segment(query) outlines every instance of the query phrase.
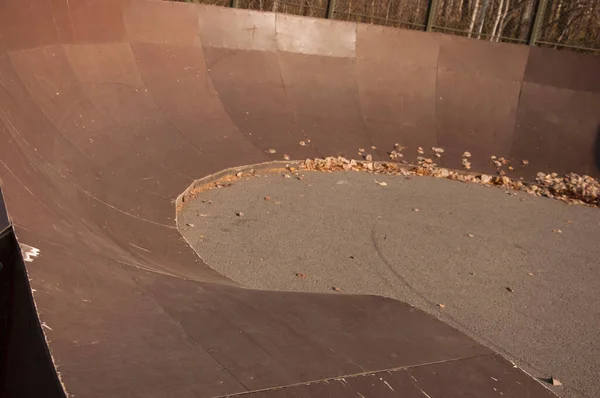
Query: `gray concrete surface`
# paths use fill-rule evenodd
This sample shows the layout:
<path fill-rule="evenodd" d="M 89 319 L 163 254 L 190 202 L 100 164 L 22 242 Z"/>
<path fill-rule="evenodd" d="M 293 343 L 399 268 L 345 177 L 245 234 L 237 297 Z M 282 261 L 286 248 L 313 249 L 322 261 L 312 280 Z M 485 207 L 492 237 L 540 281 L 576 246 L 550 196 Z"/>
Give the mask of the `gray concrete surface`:
<path fill-rule="evenodd" d="M 348 172 L 325 173 L 307 172 L 302 179 L 284 178 L 279 174 L 240 179 L 231 186 L 203 192 L 185 208 L 179 218 L 180 231 L 204 260 L 222 274 L 249 288 L 349 294 L 371 294 L 387 296 L 407 302 L 436 316 L 503 354 L 535 377 L 542 378 L 553 376 L 564 384 L 554 389 L 560 397 L 600 397 L 600 210 L 582 206 L 569 206 L 557 201 L 518 193 L 514 196 L 501 189 L 425 177 L 374 176 L 366 173 Z M 379 186 L 374 180 L 387 182 L 387 186 Z M 307 276 L 299 279 L 298 272 Z"/>

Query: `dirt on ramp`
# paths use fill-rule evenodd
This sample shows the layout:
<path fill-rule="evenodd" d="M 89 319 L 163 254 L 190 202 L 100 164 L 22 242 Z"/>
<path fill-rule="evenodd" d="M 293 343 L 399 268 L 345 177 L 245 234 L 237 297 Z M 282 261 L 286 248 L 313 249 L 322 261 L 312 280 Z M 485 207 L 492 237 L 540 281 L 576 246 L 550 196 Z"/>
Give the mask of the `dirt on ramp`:
<path fill-rule="evenodd" d="M 208 397 L 247 394 L 268 397 L 329 396 L 453 396 L 512 396 L 545 397 L 553 394 L 498 355 L 441 322 L 401 302 L 379 297 L 257 291 L 241 288 L 206 266 L 181 237 L 175 226 L 175 198 L 196 179 L 229 167 L 281 159 L 284 152 L 294 159 L 328 155 L 356 156 L 356 148 L 375 146 L 374 158 L 385 159 L 393 144 L 446 148 L 447 167 L 460 166 L 460 154 L 467 149 L 482 162 L 472 164 L 475 170 L 492 171 L 485 159 L 491 154 L 529 160 L 533 170 L 598 174 L 593 148 L 600 116 L 599 58 L 570 53 L 348 23 L 178 3 L 135 0 L 1 0 L 0 5 L 0 180 L 12 226 L 3 235 L 2 297 L 0 395 L 8 397 L 59 397 L 68 394 L 78 397 Z M 15 236 L 33 254 L 25 264 L 17 252 Z"/>

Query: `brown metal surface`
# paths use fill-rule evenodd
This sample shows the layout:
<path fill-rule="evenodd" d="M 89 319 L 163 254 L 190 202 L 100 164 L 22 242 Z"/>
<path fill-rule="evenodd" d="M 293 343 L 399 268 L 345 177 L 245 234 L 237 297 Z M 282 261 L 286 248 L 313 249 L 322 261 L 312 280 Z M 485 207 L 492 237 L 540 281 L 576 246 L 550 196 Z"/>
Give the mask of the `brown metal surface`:
<path fill-rule="evenodd" d="M 472 151 L 476 170 L 487 170 L 486 156 L 528 157 L 532 170 L 554 169 L 599 175 L 592 147 L 600 124 L 598 89 L 594 74 L 595 59 L 507 45 L 344 23 L 187 4 L 140 0 L 109 1 L 1 0 L 0 5 L 0 178 L 6 204 L 20 242 L 40 249 L 41 255 L 26 266 L 36 302 L 23 305 L 24 314 L 35 320 L 36 308 L 66 391 L 74 396 L 206 397 L 260 390 L 263 396 L 345 396 L 349 390 L 368 396 L 418 396 L 423 390 L 433 396 L 495 396 L 494 387 L 508 396 L 550 397 L 550 392 L 489 350 L 437 320 L 402 303 L 378 297 L 284 293 L 241 289 L 203 263 L 176 230 L 174 200 L 193 180 L 226 168 L 282 158 L 284 152 L 296 159 L 341 153 L 355 158 L 359 147 L 377 146 L 373 153 L 383 159 L 396 141 L 409 149 L 439 145 L 446 149 L 448 165 L 455 166 L 462 151 Z M 36 370 L 45 381 L 37 395 L 14 384 L 0 385 L 1 396 L 58 396 L 62 394 L 52 372 L 37 351 L 29 352 L 13 338 L 7 343 L 20 348 L 21 358 L 10 371 L 28 375 Z M 30 323 L 26 331 L 34 347 L 44 347 L 39 324 Z M 562 67 L 560 74 L 544 70 L 544 56 Z M 27 286 L 27 275 L 13 276 L 15 286 Z M 26 304 L 29 291 L 20 288 L 18 300 Z M 346 376 L 347 383 L 325 381 Z M 305 148 L 297 142 L 311 140 Z"/>

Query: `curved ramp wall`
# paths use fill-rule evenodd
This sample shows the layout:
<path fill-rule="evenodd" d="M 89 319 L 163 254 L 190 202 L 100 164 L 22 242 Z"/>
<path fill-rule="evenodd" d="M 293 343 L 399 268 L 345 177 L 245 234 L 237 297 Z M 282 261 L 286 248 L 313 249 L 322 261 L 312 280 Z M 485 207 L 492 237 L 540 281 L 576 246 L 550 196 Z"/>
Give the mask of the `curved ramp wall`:
<path fill-rule="evenodd" d="M 445 147 L 444 166 L 458 168 L 463 150 L 473 153 L 475 170 L 491 172 L 486 160 L 490 154 L 531 161 L 530 168 L 517 170 L 525 177 L 542 170 L 598 174 L 593 149 L 600 123 L 600 59 L 590 56 L 349 23 L 159 1 L 123 1 L 1 0 L 0 11 L 0 176 L 9 214 L 20 242 L 40 249 L 41 256 L 26 265 L 48 344 L 67 389 L 76 396 L 160 396 L 215 395 L 258 389 L 400 366 L 483 356 L 503 361 L 457 332 L 398 302 L 372 297 L 302 295 L 239 289 L 205 265 L 180 237 L 175 224 L 174 200 L 193 180 L 229 167 L 280 159 L 285 152 L 296 159 L 341 154 L 354 158 L 358 147 L 377 146 L 375 157 L 383 159 L 396 141 L 409 148 L 437 146 Z M 388 348 L 408 345 L 412 348 L 401 355 Z M 310 139 L 310 146 L 300 147 L 297 142 Z M 24 363 L 24 374 L 34 371 Z"/>

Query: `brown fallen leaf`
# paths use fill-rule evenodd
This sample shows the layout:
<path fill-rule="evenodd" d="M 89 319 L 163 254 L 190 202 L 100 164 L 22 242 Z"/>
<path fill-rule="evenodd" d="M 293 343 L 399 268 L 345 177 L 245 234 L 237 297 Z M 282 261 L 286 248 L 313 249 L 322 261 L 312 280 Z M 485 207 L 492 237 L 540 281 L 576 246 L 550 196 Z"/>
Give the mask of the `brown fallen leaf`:
<path fill-rule="evenodd" d="M 528 272 L 529 277 L 530 276 L 534 276 L 534 273 L 530 272 Z"/>
<path fill-rule="evenodd" d="M 368 162 L 371 162 L 373 160 L 372 155 L 368 154 L 365 156 L 365 160 Z"/>
<path fill-rule="evenodd" d="M 467 234 L 468 237 L 473 238 L 476 236 L 472 234 Z"/>
<path fill-rule="evenodd" d="M 283 157 L 283 159 L 287 161 L 290 160 L 290 156 L 286 154 L 284 154 Z"/>
<path fill-rule="evenodd" d="M 508 166 L 508 168 L 511 172 L 512 171 L 514 170 L 513 166 Z"/>
<path fill-rule="evenodd" d="M 270 196 L 267 196 L 263 199 L 266 201 L 270 201 L 271 200 Z"/>
<path fill-rule="evenodd" d="M 236 216 L 241 217 L 244 215 L 242 212 L 236 212 Z"/>
<path fill-rule="evenodd" d="M 307 145 L 305 141 L 300 141 L 299 144 L 301 146 L 306 146 Z"/>
<path fill-rule="evenodd" d="M 380 182 L 376 180 L 375 181 L 376 183 L 381 186 L 387 186 L 387 183 L 382 181 L 383 182 Z"/>
<path fill-rule="evenodd" d="M 529 161 L 527 160 L 522 160 L 522 163 L 524 166 L 529 164 Z"/>
<path fill-rule="evenodd" d="M 510 287 L 506 287 L 506 290 L 509 292 L 514 293 L 514 290 Z"/>
<path fill-rule="evenodd" d="M 372 149 L 374 150 L 378 148 L 375 146 L 371 146 L 371 150 Z"/>
<path fill-rule="evenodd" d="M 305 279 L 306 277 L 306 275 L 302 273 L 297 273 L 296 276 L 301 279 Z"/>
<path fill-rule="evenodd" d="M 466 151 L 465 151 L 462 156 L 464 158 L 470 158 L 472 156 L 470 152 Z"/>
<path fill-rule="evenodd" d="M 275 154 L 276 152 L 276 150 L 274 149 L 269 149 L 265 152 L 272 154 Z"/>
<path fill-rule="evenodd" d="M 562 233 L 562 230 L 560 229 L 553 229 L 552 232 L 557 233 Z"/>
<path fill-rule="evenodd" d="M 239 171 L 241 172 L 236 173 L 236 177 L 241 178 L 243 176 L 243 172 Z"/>
<path fill-rule="evenodd" d="M 445 308 L 445 305 L 440 303 L 441 304 L 437 304 L 438 307 L 442 309 Z"/>
<path fill-rule="evenodd" d="M 283 202 L 278 201 L 274 201 L 276 202 L 272 202 L 277 205 L 278 205 L 282 203 Z"/>
<path fill-rule="evenodd" d="M 359 153 L 365 152 L 365 149 L 364 148 L 360 148 L 358 149 Z"/>
<path fill-rule="evenodd" d="M 563 385 L 562 382 L 561 382 L 557 379 L 551 376 L 550 379 L 551 384 L 554 386 L 561 386 Z"/>
<path fill-rule="evenodd" d="M 413 208 L 414 213 L 415 212 L 419 212 L 421 210 L 418 208 Z"/>
<path fill-rule="evenodd" d="M 572 224 L 574 222 L 571 220 L 566 220 L 566 223 Z"/>
<path fill-rule="evenodd" d="M 339 287 L 332 287 L 332 290 L 337 292 L 341 290 Z"/>

